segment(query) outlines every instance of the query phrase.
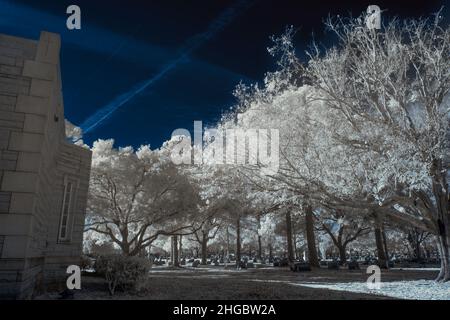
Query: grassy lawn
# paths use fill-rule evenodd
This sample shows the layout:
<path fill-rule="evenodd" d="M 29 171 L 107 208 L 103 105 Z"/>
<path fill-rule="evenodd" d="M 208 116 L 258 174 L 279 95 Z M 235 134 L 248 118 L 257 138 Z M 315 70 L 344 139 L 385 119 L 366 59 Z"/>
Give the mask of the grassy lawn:
<path fill-rule="evenodd" d="M 82 289 L 76 292 L 74 298 L 83 300 L 88 299 L 178 299 L 182 300 L 189 299 L 222 299 L 229 300 L 252 299 L 378 299 L 391 299 L 387 297 L 375 295 L 306 287 L 301 283 L 365 282 L 368 276 L 364 270 L 351 271 L 345 270 L 337 270 L 317 269 L 310 272 L 295 273 L 286 268 L 268 268 L 241 270 L 227 269 L 219 267 L 202 267 L 198 268 L 156 268 L 151 271 L 147 281 L 142 283 L 140 292 L 131 293 L 117 292 L 112 298 L 108 293 L 106 284 L 104 280 L 94 275 L 83 275 L 82 280 Z M 382 272 L 382 281 L 393 281 L 427 279 L 434 279 L 436 272 L 428 271 L 388 270 Z M 48 293 L 37 298 L 40 299 L 54 299 L 58 297 L 58 293 Z"/>

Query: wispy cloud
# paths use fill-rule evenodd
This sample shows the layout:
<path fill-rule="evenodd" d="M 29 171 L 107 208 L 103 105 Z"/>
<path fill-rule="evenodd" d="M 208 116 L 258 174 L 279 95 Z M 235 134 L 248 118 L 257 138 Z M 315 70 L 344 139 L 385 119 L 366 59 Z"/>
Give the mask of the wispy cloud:
<path fill-rule="evenodd" d="M 158 72 L 146 80 L 136 85 L 126 92 L 121 94 L 115 98 L 109 103 L 101 108 L 82 123 L 81 127 L 85 133 L 92 131 L 100 125 L 116 111 L 142 92 L 165 76 L 168 73 L 186 60 L 190 54 L 206 43 L 224 29 L 236 18 L 246 10 L 253 5 L 254 1 L 240 0 L 233 5 L 225 10 L 215 19 L 210 23 L 206 31 L 199 33 L 188 39 L 176 57 L 165 64 L 160 68 Z"/>

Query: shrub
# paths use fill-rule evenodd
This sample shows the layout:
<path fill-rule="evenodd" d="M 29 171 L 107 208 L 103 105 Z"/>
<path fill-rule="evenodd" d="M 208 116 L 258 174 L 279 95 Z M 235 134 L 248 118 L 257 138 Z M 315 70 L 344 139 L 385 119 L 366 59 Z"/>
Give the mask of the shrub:
<path fill-rule="evenodd" d="M 120 254 L 120 250 L 118 253 L 118 249 L 114 249 L 114 244 L 110 242 L 96 243 L 96 242 L 91 244 L 90 253 L 93 256 L 99 256 L 103 255 L 103 256 L 107 255 Z"/>
<path fill-rule="evenodd" d="M 93 266 L 93 259 L 85 255 L 82 255 L 80 261 L 80 267 L 82 270 L 86 270 L 92 268 Z"/>
<path fill-rule="evenodd" d="M 114 295 L 117 287 L 125 291 L 137 289 L 137 286 L 147 275 L 151 266 L 150 262 L 146 259 L 137 257 L 131 257 L 114 254 L 112 255 L 104 255 L 98 257 L 95 263 L 95 269 L 97 273 L 105 278 L 108 284 L 109 294 Z"/>

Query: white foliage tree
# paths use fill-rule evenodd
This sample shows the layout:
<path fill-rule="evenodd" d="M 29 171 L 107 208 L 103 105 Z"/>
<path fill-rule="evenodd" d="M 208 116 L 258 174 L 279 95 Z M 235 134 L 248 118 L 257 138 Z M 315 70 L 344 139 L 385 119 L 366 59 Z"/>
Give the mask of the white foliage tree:
<path fill-rule="evenodd" d="M 119 246 L 124 255 L 136 255 L 149 246 L 161 235 L 184 234 L 189 234 L 195 218 L 195 211 L 200 201 L 197 190 L 172 162 L 164 150 L 151 150 L 149 146 L 143 146 L 136 151 L 131 147 L 117 149 L 113 147 L 114 140 L 99 140 L 94 143 L 89 197 L 88 202 L 88 218 L 87 223 L 88 229 L 108 237 Z"/>

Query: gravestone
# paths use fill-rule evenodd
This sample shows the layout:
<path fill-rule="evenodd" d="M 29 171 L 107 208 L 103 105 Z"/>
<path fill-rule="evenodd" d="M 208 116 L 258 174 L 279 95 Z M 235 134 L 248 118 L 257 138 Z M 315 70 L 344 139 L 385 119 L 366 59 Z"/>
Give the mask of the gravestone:
<path fill-rule="evenodd" d="M 359 265 L 357 261 L 350 261 L 348 264 L 348 269 L 351 270 L 360 270 L 360 269 Z"/>
<path fill-rule="evenodd" d="M 329 261 L 331 262 L 328 262 L 327 266 L 329 270 L 339 270 L 339 266 L 338 262 L 334 261 Z"/>
<path fill-rule="evenodd" d="M 310 264 L 305 262 L 295 262 L 290 265 L 290 267 L 291 271 L 295 272 L 299 272 L 310 271 L 312 270 Z"/>

